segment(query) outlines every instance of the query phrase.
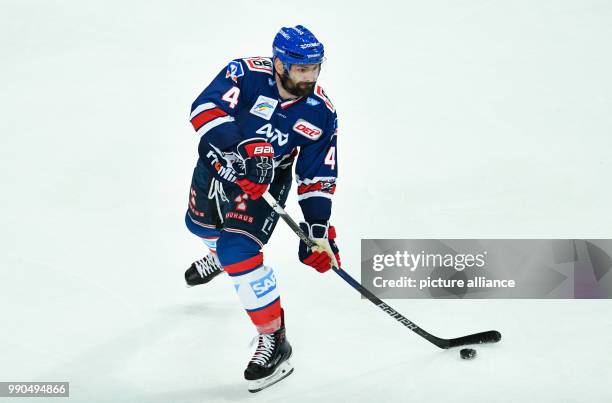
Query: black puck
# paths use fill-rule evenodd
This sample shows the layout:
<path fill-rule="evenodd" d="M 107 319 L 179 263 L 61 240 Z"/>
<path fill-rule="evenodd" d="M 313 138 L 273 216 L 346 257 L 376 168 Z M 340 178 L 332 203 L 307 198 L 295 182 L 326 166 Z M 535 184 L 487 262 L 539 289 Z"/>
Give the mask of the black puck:
<path fill-rule="evenodd" d="M 466 348 L 460 350 L 460 355 L 462 359 L 472 359 L 476 357 L 476 350 L 474 349 L 470 349 Z"/>

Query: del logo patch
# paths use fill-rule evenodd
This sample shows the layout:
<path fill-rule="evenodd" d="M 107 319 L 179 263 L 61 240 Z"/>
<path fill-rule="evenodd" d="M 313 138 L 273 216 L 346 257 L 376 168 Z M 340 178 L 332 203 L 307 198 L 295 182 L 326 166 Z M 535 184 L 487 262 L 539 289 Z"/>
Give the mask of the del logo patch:
<path fill-rule="evenodd" d="M 246 64 L 248 69 L 252 71 L 263 72 L 267 73 L 271 75 L 273 74 L 272 62 L 270 58 L 258 57 L 247 58 L 243 59 Z"/>
<path fill-rule="evenodd" d="M 260 95 L 250 111 L 250 113 L 260 117 L 266 120 L 270 120 L 276 107 L 279 101 L 262 95 Z"/>
<path fill-rule="evenodd" d="M 302 135 L 312 140 L 317 140 L 322 134 L 322 130 L 316 126 L 300 118 L 293 126 L 293 130 Z"/>

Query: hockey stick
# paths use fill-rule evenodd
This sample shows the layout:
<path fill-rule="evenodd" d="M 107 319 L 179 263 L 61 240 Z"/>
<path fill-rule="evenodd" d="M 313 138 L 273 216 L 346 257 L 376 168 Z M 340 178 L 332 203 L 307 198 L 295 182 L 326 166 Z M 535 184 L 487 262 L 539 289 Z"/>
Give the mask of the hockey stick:
<path fill-rule="evenodd" d="M 327 242 L 317 242 L 310 238 L 303 232 L 299 226 L 267 190 L 263 195 L 264 199 L 273 209 L 288 225 L 292 230 L 309 248 L 328 252 L 332 258 L 334 264 L 332 267 L 333 271 L 337 274 L 361 294 L 361 295 L 369 300 L 383 311 L 403 325 L 438 347 L 442 349 L 446 349 L 465 345 L 497 342 L 501 340 L 501 333 L 495 330 L 486 331 L 450 339 L 445 339 L 434 336 L 408 319 L 385 303 L 348 274 L 348 273 L 339 267 L 331 250 Z"/>

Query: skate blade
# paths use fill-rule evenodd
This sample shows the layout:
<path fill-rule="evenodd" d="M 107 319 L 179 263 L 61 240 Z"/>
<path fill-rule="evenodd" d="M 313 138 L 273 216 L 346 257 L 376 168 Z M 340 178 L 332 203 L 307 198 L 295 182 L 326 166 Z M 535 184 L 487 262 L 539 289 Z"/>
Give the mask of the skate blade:
<path fill-rule="evenodd" d="M 248 392 L 255 393 L 260 391 L 271 386 L 287 377 L 292 373 L 294 369 L 289 361 L 285 361 L 277 368 L 275 372 L 267 377 L 257 380 L 253 380 L 248 382 Z"/>
<path fill-rule="evenodd" d="M 185 284 L 185 288 L 194 288 L 194 287 L 206 284 L 208 283 L 201 283 L 190 285 L 186 283 Z"/>

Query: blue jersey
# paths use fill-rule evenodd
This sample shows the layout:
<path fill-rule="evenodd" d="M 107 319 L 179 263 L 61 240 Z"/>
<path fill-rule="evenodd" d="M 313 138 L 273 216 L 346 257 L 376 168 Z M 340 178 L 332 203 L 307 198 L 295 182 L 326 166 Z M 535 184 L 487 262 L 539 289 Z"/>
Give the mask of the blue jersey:
<path fill-rule="evenodd" d="M 297 155 L 295 170 L 298 187 L 298 200 L 306 220 L 310 222 L 327 221 L 331 214 L 331 198 L 335 190 L 337 174 L 337 117 L 334 107 L 321 87 L 316 85 L 313 95 L 285 101 L 280 97 L 274 77 L 272 60 L 263 56 L 233 60 L 215 78 L 193 103 L 190 117 L 192 125 L 200 138 L 199 153 L 212 173 L 226 181 L 235 182 L 237 166 L 240 162 L 234 147 L 241 141 L 252 138 L 263 138 L 273 145 L 275 167 L 286 168 L 292 164 Z"/>

